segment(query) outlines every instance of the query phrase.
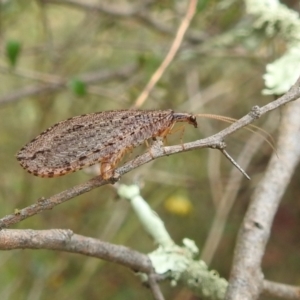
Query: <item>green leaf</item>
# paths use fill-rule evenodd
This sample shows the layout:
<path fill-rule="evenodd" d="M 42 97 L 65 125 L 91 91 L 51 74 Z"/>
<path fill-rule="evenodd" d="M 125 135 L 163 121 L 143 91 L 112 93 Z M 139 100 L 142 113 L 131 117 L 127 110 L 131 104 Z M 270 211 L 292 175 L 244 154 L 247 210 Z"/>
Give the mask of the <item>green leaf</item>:
<path fill-rule="evenodd" d="M 85 96 L 86 94 L 86 84 L 82 81 L 80 79 L 74 78 L 70 81 L 70 85 L 69 85 L 74 94 L 76 94 L 78 96 Z"/>
<path fill-rule="evenodd" d="M 21 44 L 19 41 L 15 40 L 8 40 L 6 44 L 6 55 L 8 59 L 10 64 L 14 67 L 16 64 L 20 54 L 21 50 Z"/>

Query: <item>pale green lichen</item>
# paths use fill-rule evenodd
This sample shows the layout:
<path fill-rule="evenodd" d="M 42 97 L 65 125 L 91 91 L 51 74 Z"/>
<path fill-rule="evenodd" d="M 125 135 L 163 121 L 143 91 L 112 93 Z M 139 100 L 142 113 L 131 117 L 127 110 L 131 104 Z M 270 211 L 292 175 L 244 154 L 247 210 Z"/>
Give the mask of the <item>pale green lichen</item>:
<path fill-rule="evenodd" d="M 272 63 L 268 64 L 266 68 L 266 73 L 263 77 L 265 81 L 266 88 L 263 90 L 263 94 L 284 94 L 293 85 L 300 74 L 300 57 L 299 53 L 300 45 L 300 21 L 298 13 L 288 8 L 277 0 L 246 0 L 246 9 L 249 14 L 254 15 L 256 19 L 253 26 L 257 29 L 263 29 L 267 37 L 272 37 L 279 36 L 286 41 L 287 49 L 283 56 Z"/>
<path fill-rule="evenodd" d="M 263 94 L 267 95 L 270 94 L 275 94 L 279 95 L 284 93 L 289 90 L 291 86 L 295 83 L 300 74 L 300 45 L 297 47 L 295 47 L 288 50 L 285 55 L 284 55 L 273 63 L 267 65 L 267 73 L 263 76 L 267 89 L 263 89 Z"/>
<path fill-rule="evenodd" d="M 174 243 L 167 231 L 162 221 L 157 214 L 153 211 L 145 200 L 141 197 L 139 187 L 135 185 L 130 186 L 120 185 L 118 189 L 119 195 L 129 200 L 135 212 L 146 230 L 154 239 L 160 245 L 157 249 L 148 255 L 157 274 L 164 274 L 170 281 L 171 286 L 175 286 L 180 282 L 190 288 L 195 294 L 200 296 L 206 300 L 219 300 L 224 299 L 227 286 L 227 281 L 219 276 L 217 272 L 213 270 L 209 270 L 206 264 L 202 261 L 196 260 L 199 250 L 194 241 L 187 238 L 183 239 L 183 246 L 179 246 Z M 143 274 L 139 274 L 144 282 L 148 278 Z"/>
<path fill-rule="evenodd" d="M 128 185 L 120 185 L 118 189 L 118 194 L 122 197 L 128 199 L 132 207 L 144 228 L 152 237 L 156 243 L 160 245 L 165 247 L 174 245 L 174 243 L 166 229 L 163 222 L 159 217 L 156 212 L 154 212 L 148 204 L 142 197 L 140 194 L 140 188 L 136 185 L 126 186 Z"/>
<path fill-rule="evenodd" d="M 195 253 L 186 247 L 180 247 L 175 245 L 171 247 L 160 247 L 148 255 L 152 263 L 155 270 L 158 274 L 165 274 L 170 281 L 172 286 L 176 286 L 180 282 L 187 286 L 197 295 L 203 297 L 202 299 L 209 300 L 220 300 L 224 298 L 228 283 L 225 279 L 221 278 L 217 272 L 213 270 L 209 270 L 204 261 L 196 260 L 194 258 Z"/>

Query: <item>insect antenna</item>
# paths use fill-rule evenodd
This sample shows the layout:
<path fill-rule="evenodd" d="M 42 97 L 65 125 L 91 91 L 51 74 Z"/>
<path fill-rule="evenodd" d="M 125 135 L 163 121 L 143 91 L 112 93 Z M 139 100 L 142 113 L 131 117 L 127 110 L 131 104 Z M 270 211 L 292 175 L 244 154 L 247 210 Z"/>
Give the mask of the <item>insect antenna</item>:
<path fill-rule="evenodd" d="M 275 141 L 272 135 L 265 130 L 255 125 L 251 124 L 250 124 L 246 126 L 245 129 L 262 137 L 266 142 L 275 152 L 277 154 L 276 148 L 275 145 Z M 225 116 L 212 114 L 196 114 L 195 116 L 223 121 L 231 124 L 237 121 L 237 119 Z"/>

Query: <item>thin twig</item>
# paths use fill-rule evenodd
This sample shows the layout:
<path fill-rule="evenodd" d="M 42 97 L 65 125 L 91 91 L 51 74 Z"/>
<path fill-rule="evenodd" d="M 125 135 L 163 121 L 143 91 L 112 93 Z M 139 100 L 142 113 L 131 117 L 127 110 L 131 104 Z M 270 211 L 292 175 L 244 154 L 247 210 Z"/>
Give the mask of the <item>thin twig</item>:
<path fill-rule="evenodd" d="M 145 101 L 148 97 L 150 93 L 163 74 L 174 58 L 179 49 L 180 46 L 183 40 L 184 35 L 187 30 L 196 10 L 197 0 L 190 0 L 187 10 L 186 14 L 183 19 L 180 25 L 175 38 L 168 53 L 165 58 L 161 64 L 151 77 L 148 83 L 136 101 L 134 107 L 138 108 L 142 106 Z"/>
<path fill-rule="evenodd" d="M 220 149 L 220 150 L 224 155 L 238 170 L 249 180 L 251 179 L 248 175 L 239 165 L 229 154 L 225 149 Z"/>
<path fill-rule="evenodd" d="M 44 82 L 42 84 L 27 86 L 4 96 L 0 97 L 0 105 L 9 103 L 17 101 L 22 98 L 30 96 L 37 95 L 45 93 L 53 92 L 66 87 L 68 83 L 68 79 L 58 77 L 47 74 L 41 74 L 36 72 L 26 71 L 20 71 L 16 70 L 16 75 L 22 76 L 28 78 Z M 81 81 L 88 85 L 95 83 L 103 82 L 111 79 L 127 77 L 136 71 L 138 67 L 136 64 L 130 64 L 122 67 L 116 70 L 105 70 L 97 71 L 81 74 L 77 76 Z M 0 66 L 0 71 L 5 72 L 8 71 L 1 67 Z"/>
<path fill-rule="evenodd" d="M 63 5 L 67 5 L 83 10 L 96 12 L 101 13 L 108 15 L 112 17 L 123 18 L 130 18 L 135 20 L 143 25 L 145 25 L 149 28 L 159 32 L 173 37 L 176 33 L 176 30 L 167 24 L 160 22 L 157 18 L 150 16 L 148 7 L 155 1 L 146 1 L 140 5 L 134 6 L 127 6 L 122 8 L 101 3 L 87 3 L 86 1 L 70 0 L 43 0 L 44 3 L 53 4 Z M 202 43 L 207 37 L 206 33 L 193 32 L 186 34 L 186 38 L 189 42 L 194 43 Z"/>
<path fill-rule="evenodd" d="M 278 297 L 283 299 L 298 300 L 300 299 L 300 287 L 298 286 L 293 286 L 285 284 L 273 282 L 272 281 L 264 280 L 263 287 L 263 294 L 265 295 L 269 295 L 274 297 Z"/>
<path fill-rule="evenodd" d="M 61 5 L 68 5 L 77 8 L 81 9 L 101 12 L 110 15 L 118 17 L 132 17 L 144 10 L 155 1 L 152 0 L 142 1 L 139 2 L 143 2 L 141 4 L 133 5 L 128 5 L 120 7 L 120 5 L 109 5 L 106 3 L 89 3 L 85 1 L 69 0 L 43 0 L 44 3 L 49 3 Z"/>
<path fill-rule="evenodd" d="M 149 285 L 153 294 L 155 300 L 163 300 L 165 299 L 156 280 L 156 273 L 151 273 L 148 275 L 148 279 Z"/>
<path fill-rule="evenodd" d="M 238 172 L 237 168 L 232 168 L 232 169 L 228 177 L 228 181 L 225 188 L 220 190 L 219 194 L 221 195 L 218 200 L 216 211 L 212 224 L 210 228 L 206 242 L 205 242 L 202 250 L 201 257 L 207 264 L 210 264 L 220 242 L 225 227 L 227 223 L 228 216 L 235 201 L 239 190 L 238 188 L 241 184 L 243 178 L 242 174 Z M 243 166 L 247 166 L 250 164 L 251 160 L 260 147 L 264 140 L 262 137 L 259 137 L 254 133 L 247 142 L 245 146 L 239 155 L 238 160 Z"/>

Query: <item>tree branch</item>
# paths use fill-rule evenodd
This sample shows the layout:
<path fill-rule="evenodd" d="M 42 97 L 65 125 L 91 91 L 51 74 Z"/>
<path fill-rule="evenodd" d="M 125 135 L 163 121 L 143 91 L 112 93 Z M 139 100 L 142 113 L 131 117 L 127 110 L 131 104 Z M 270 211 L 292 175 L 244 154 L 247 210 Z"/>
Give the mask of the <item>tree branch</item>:
<path fill-rule="evenodd" d="M 144 10 L 149 6 L 155 2 L 153 0 L 141 1 L 143 3 L 136 5 L 123 5 L 121 8 L 120 5 L 108 5 L 106 2 L 105 4 L 101 3 L 88 3 L 84 1 L 72 0 L 42 0 L 43 3 L 49 3 L 61 5 L 69 5 L 69 6 L 85 10 L 96 11 L 110 15 L 118 17 L 132 17 Z"/>
<path fill-rule="evenodd" d="M 248 114 L 228 127 L 216 134 L 210 137 L 192 142 L 174 146 L 163 147 L 159 147 L 155 144 L 150 153 L 149 151 L 126 163 L 122 166 L 114 170 L 119 177 L 138 167 L 154 159 L 168 155 L 207 147 L 216 148 L 224 148 L 224 138 L 243 127 L 248 125 L 254 121 L 257 118 L 268 111 L 295 99 L 300 96 L 300 90 L 297 85 L 300 81 L 299 79 L 291 89 L 291 90 L 278 99 L 260 108 L 257 106 Z M 16 213 L 6 216 L 0 219 L 0 229 L 8 227 L 45 210 L 51 209 L 57 205 L 77 196 L 108 183 L 113 183 L 119 178 L 112 178 L 109 180 L 103 180 L 100 176 L 96 176 L 85 183 L 80 184 L 46 199 L 42 198 L 36 203 L 23 209 L 18 210 Z"/>
<path fill-rule="evenodd" d="M 86 3 L 85 1 L 71 0 L 41 0 L 45 3 L 63 5 L 68 5 L 83 10 L 97 12 L 109 15 L 113 17 L 122 18 L 135 18 L 136 21 L 150 28 L 162 33 L 173 37 L 176 33 L 176 29 L 169 26 L 168 25 L 157 20 L 157 18 L 153 17 L 149 14 L 149 6 L 155 3 L 155 1 L 146 1 L 140 5 L 134 6 L 118 7 L 101 3 L 95 4 Z M 204 41 L 206 37 L 204 33 L 187 33 L 186 38 L 189 42 L 194 43 L 200 43 Z"/>
<path fill-rule="evenodd" d="M 27 229 L 17 230 L 5 229 L 0 231 L 0 250 L 25 249 L 46 249 L 81 254 L 117 263 L 127 267 L 135 271 L 143 272 L 149 274 L 154 272 L 150 259 L 145 255 L 121 245 L 115 245 L 96 239 L 75 234 L 70 230 L 61 229 L 43 230 L 33 230 Z"/>
<path fill-rule="evenodd" d="M 298 300 L 300 299 L 300 287 L 296 286 L 294 286 L 278 283 L 266 280 L 264 280 L 263 285 L 263 293 L 264 295 L 268 295 L 285 299 Z"/>
<path fill-rule="evenodd" d="M 257 187 L 252 197 L 251 203 L 245 217 L 239 233 L 235 251 L 233 267 L 231 272 L 230 283 L 226 297 L 226 299 L 257 299 L 263 288 L 261 264 L 267 242 L 269 238 L 273 220 L 282 196 L 286 189 L 294 170 L 298 163 L 300 158 L 300 146 L 299 141 L 300 121 L 299 117 L 300 113 L 300 102 L 298 101 L 288 105 L 285 109 L 280 127 L 280 132 L 277 149 L 277 154 L 274 153 L 269 164 L 264 178 Z M 293 97 L 299 92 L 299 79 L 291 90 L 286 94 L 286 98 Z M 275 107 L 281 103 L 281 98 L 267 105 L 261 111 L 268 111 L 268 107 Z"/>
<path fill-rule="evenodd" d="M 66 87 L 70 79 L 61 78 L 57 76 L 53 76 L 46 74 L 42 74 L 35 72 L 31 72 L 27 77 L 27 73 L 23 71 L 16 70 L 16 75 L 22 76 L 28 78 L 28 77 L 32 79 L 42 81 L 42 84 L 27 86 L 4 96 L 0 97 L 0 105 L 18 101 L 20 98 L 52 92 L 62 89 Z M 80 74 L 76 76 L 86 84 L 92 84 L 96 83 L 103 82 L 116 78 L 122 78 L 127 77 L 138 69 L 138 66 L 135 64 L 128 64 L 116 70 L 111 71 L 111 70 L 89 72 L 89 73 Z M 9 73 L 8 69 L 1 67 L 0 71 Z"/>

